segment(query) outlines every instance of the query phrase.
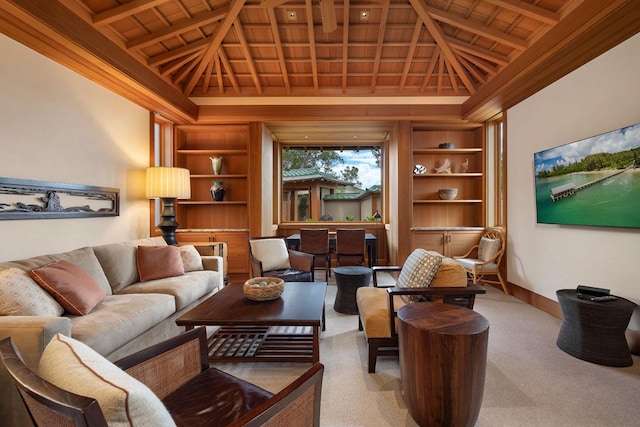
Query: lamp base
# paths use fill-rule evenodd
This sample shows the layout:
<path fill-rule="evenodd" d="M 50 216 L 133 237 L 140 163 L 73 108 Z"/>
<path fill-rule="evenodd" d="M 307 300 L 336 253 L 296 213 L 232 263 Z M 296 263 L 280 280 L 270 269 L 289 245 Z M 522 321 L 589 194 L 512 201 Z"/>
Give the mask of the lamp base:
<path fill-rule="evenodd" d="M 176 198 L 161 198 L 163 205 L 163 209 L 161 213 L 161 222 L 157 224 L 161 231 L 164 239 L 168 245 L 178 245 L 175 237 L 175 231 L 179 225 L 175 218 L 175 214 L 174 205 Z"/>

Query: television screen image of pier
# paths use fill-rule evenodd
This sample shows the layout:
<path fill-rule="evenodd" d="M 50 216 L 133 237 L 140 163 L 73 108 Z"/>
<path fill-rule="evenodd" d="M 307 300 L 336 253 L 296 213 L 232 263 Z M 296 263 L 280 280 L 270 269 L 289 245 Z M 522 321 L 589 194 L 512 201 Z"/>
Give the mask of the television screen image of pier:
<path fill-rule="evenodd" d="M 632 168 L 632 166 L 629 166 L 621 170 L 616 171 L 610 175 L 595 179 L 594 180 L 577 186 L 572 182 L 555 187 L 551 188 L 550 193 L 551 200 L 555 202 L 555 201 L 563 199 L 567 197 L 575 195 L 577 192 L 597 184 L 601 183 L 606 180 L 613 177 L 618 175 Z"/>

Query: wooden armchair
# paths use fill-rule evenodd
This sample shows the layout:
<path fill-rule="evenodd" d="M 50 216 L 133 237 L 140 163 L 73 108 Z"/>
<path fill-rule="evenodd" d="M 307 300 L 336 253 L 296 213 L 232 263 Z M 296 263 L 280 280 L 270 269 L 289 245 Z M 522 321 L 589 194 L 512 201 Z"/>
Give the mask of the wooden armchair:
<path fill-rule="evenodd" d="M 459 256 L 453 258 L 464 267 L 474 284 L 482 282 L 501 285 L 505 294 L 509 295 L 508 287 L 500 272 L 500 264 L 505 251 L 506 243 L 506 239 L 501 228 L 493 227 L 495 228 L 488 228 L 481 237 L 479 244 L 472 247 L 466 254 Z M 489 280 L 486 276 L 492 276 L 496 279 Z"/>
<path fill-rule="evenodd" d="M 402 296 L 424 297 L 424 300 L 459 305 L 472 309 L 475 301 L 475 296 L 487 292 L 480 286 L 468 283 L 465 271 L 451 258 L 443 257 L 442 263 L 428 287 L 413 287 L 379 286 L 378 277 L 379 272 L 402 272 L 402 266 L 373 266 L 373 287 L 366 287 L 358 288 L 356 298 L 359 311 L 359 329 L 364 331 L 368 346 L 368 373 L 375 373 L 377 356 L 398 356 L 398 338 L 396 325 L 397 319 L 397 310 L 406 304 Z"/>
<path fill-rule="evenodd" d="M 275 395 L 252 384 L 209 366 L 207 352 L 205 328 L 197 328 L 151 347 L 114 363 L 131 376 L 144 384 L 162 401 L 177 426 L 261 426 L 267 424 L 294 426 L 319 426 L 321 385 L 324 367 L 318 362 L 293 382 Z M 0 342 L 0 355 L 9 373 L 13 378 L 33 421 L 36 426 L 108 426 L 107 421 L 99 403 L 100 395 L 96 398 L 83 396 L 61 389 L 32 372 L 24 363 L 20 354 L 9 337 Z"/>
<path fill-rule="evenodd" d="M 331 274 L 331 255 L 329 241 L 329 231 L 327 228 L 321 229 L 304 229 L 300 229 L 300 245 L 299 250 L 302 252 L 312 254 L 315 256 L 315 263 L 314 268 L 320 268 L 325 270 L 325 280 L 327 283 Z"/>
<path fill-rule="evenodd" d="M 251 277 L 278 277 L 286 281 L 294 281 L 313 282 L 315 279 L 314 272 L 315 256 L 311 254 L 286 248 L 286 237 L 270 236 L 268 237 L 249 237 L 249 253 L 251 269 Z"/>

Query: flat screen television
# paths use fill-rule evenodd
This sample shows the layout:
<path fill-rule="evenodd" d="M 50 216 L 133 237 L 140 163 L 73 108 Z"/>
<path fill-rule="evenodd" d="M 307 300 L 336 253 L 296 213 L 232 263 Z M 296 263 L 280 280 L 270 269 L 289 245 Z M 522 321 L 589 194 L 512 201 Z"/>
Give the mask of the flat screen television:
<path fill-rule="evenodd" d="M 640 123 L 534 153 L 535 186 L 537 223 L 632 228 L 640 228 Z"/>

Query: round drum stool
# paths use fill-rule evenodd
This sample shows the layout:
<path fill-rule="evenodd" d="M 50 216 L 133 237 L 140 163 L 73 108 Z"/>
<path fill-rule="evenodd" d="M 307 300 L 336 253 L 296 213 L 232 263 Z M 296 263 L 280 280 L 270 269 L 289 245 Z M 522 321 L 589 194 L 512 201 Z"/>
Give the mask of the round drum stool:
<path fill-rule="evenodd" d="M 358 287 L 369 286 L 372 274 L 372 269 L 366 267 L 354 266 L 346 266 L 344 267 L 336 267 L 333 271 L 335 275 L 337 288 L 336 298 L 334 304 L 334 311 L 346 314 L 358 314 L 358 309 L 356 299 L 356 292 Z"/>
<path fill-rule="evenodd" d="M 397 315 L 399 320 L 398 331 L 402 388 L 405 401 L 411 415 L 420 426 L 474 426 L 480 411 L 484 389 L 487 355 L 489 324 L 488 320 L 473 310 L 450 304 L 424 302 L 405 305 L 399 309 Z"/>

